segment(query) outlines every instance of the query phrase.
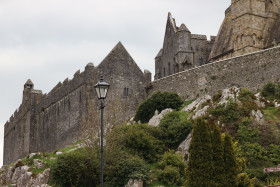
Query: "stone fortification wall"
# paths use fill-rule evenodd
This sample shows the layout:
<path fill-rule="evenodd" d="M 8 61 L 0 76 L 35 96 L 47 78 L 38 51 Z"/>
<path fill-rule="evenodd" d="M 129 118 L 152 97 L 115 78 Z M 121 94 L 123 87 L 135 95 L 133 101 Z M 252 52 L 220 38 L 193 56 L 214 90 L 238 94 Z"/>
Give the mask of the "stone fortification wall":
<path fill-rule="evenodd" d="M 59 83 L 47 94 L 42 95 L 41 91 L 31 90 L 27 101 L 21 104 L 19 109 L 15 112 L 5 126 L 4 164 L 10 163 L 10 162 L 23 157 L 32 152 L 42 151 L 47 152 L 55 150 L 75 142 L 80 136 L 80 127 L 82 119 L 82 115 L 86 115 L 87 112 L 86 107 L 87 95 L 86 84 L 90 82 L 97 82 L 96 76 L 96 71 L 93 66 L 87 66 L 84 72 L 80 73 L 79 71 L 76 72 L 72 80 L 65 79 L 64 83 Z"/>
<path fill-rule="evenodd" d="M 236 86 L 255 90 L 260 88 L 269 81 L 279 81 L 280 76 L 279 72 L 280 68 L 280 47 L 273 48 L 253 53 L 233 58 L 208 64 L 182 72 L 151 82 L 148 92 L 149 95 L 156 91 L 163 91 L 176 92 L 184 98 L 187 99 L 193 99 L 199 96 L 206 94 L 212 95 L 223 89 L 233 86 Z"/>
<path fill-rule="evenodd" d="M 87 135 L 97 136 L 100 131 L 100 113 L 99 108 L 100 104 L 97 98 L 94 86 L 99 80 L 100 75 L 104 75 L 105 81 L 111 84 L 105 106 L 106 106 L 104 118 L 105 132 L 113 126 L 124 122 L 132 117 L 139 103 L 145 99 L 146 95 L 145 88 L 151 80 L 151 73 L 147 70 L 143 73 L 121 43 L 119 42 L 102 62 L 96 68 L 91 62 L 86 66 L 84 72 L 77 71 L 72 80 L 66 79 L 62 83 L 58 83 L 49 93 L 43 95 L 41 91 L 34 90 L 32 81 L 28 80 L 24 86 L 23 97 L 23 102 L 20 107 L 5 125 L 4 152 L 4 165 L 8 164 L 33 152 L 50 152 L 73 143 Z"/>
<path fill-rule="evenodd" d="M 30 102 L 26 102 L 25 104 L 20 106 L 10 118 L 8 122 L 6 122 L 4 132 L 4 154 L 6 155 L 4 158 L 4 164 L 10 162 L 14 157 L 14 155 L 21 156 L 22 156 L 29 152 L 29 139 L 30 129 L 29 125 L 30 121 L 29 122 L 30 116 L 30 110 L 31 104 Z"/>

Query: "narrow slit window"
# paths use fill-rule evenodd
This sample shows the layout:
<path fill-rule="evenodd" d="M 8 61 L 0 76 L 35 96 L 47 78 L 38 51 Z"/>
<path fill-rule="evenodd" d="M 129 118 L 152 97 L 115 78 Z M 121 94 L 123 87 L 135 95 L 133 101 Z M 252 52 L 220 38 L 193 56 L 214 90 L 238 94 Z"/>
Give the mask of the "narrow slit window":
<path fill-rule="evenodd" d="M 128 93 L 129 89 L 128 88 L 124 88 L 124 96 L 127 97 L 128 97 Z"/>

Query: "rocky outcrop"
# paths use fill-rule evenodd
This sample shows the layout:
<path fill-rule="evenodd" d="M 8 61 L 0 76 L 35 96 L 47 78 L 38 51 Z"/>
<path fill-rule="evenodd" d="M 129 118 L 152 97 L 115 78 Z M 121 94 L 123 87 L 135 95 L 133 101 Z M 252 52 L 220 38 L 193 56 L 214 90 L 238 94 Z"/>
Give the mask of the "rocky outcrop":
<path fill-rule="evenodd" d="M 151 126 L 155 126 L 155 127 L 159 125 L 161 119 L 167 114 L 173 111 L 174 110 L 169 108 L 164 110 L 160 113 L 159 115 L 157 110 L 155 111 L 155 115 L 150 119 L 148 125 Z"/>
<path fill-rule="evenodd" d="M 131 179 L 129 180 L 127 185 L 124 186 L 127 187 L 143 187 L 143 181 L 142 180 L 138 180 L 134 179 L 136 180 Z"/>
<path fill-rule="evenodd" d="M 181 154 L 183 157 L 184 161 L 187 161 L 188 160 L 188 156 L 185 156 L 189 154 L 188 150 L 189 151 L 190 144 L 192 137 L 192 131 L 183 142 L 179 145 L 178 150 L 177 152 Z"/>
<path fill-rule="evenodd" d="M 23 164 L 21 160 L 19 160 L 10 166 L 4 166 L 0 171 L 0 186 L 6 186 L 27 187 L 50 187 L 47 183 L 49 179 L 50 173 L 50 169 L 48 168 L 43 171 L 43 173 L 36 174 L 32 173 L 32 171 L 30 167 Z M 34 165 L 38 168 L 42 168 L 43 162 L 38 160 L 39 159 L 34 159 Z"/>

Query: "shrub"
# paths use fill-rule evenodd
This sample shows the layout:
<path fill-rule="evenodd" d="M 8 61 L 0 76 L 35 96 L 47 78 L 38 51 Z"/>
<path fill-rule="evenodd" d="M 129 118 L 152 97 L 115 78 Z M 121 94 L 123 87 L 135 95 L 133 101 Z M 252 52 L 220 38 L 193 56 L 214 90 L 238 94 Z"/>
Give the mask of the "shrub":
<path fill-rule="evenodd" d="M 280 99 L 280 85 L 270 82 L 268 82 L 263 88 L 261 92 L 261 95 L 266 98 L 270 100 L 276 99 Z"/>
<path fill-rule="evenodd" d="M 261 95 L 264 97 L 270 97 L 268 96 L 273 97 L 275 95 L 276 85 L 274 83 L 270 82 L 268 82 L 263 88 L 261 92 Z"/>
<path fill-rule="evenodd" d="M 147 99 L 139 105 L 136 111 L 135 120 L 135 121 L 139 121 L 139 120 L 143 123 L 145 123 L 149 121 L 154 114 L 157 109 L 160 112 L 165 109 L 168 108 L 177 109 L 183 104 L 183 100 L 175 93 L 163 92 L 155 92 L 151 97 Z"/>
<path fill-rule="evenodd" d="M 267 152 L 262 146 L 257 143 L 251 143 L 247 142 L 243 144 L 242 143 L 241 147 L 244 154 L 244 155 L 248 161 L 248 165 L 251 166 L 259 166 L 264 162 L 268 160 L 267 156 Z"/>
<path fill-rule="evenodd" d="M 55 186 L 67 187 L 70 186 L 74 187 L 75 186 L 97 186 L 100 180 L 99 179 L 100 168 L 99 167 L 99 159 L 97 159 L 96 153 L 91 150 L 85 149 L 78 149 L 74 151 L 60 156 L 59 156 L 57 160 L 51 167 L 51 176 L 50 180 L 52 184 L 55 184 Z"/>
<path fill-rule="evenodd" d="M 237 133 L 237 137 L 239 141 L 240 144 L 244 144 L 244 143 L 248 142 L 252 143 L 257 141 L 259 137 L 260 132 L 255 128 L 251 127 L 251 122 L 248 118 L 244 118 L 240 125 L 239 126 Z"/>
<path fill-rule="evenodd" d="M 148 167 L 144 160 L 138 157 L 132 156 L 125 152 L 121 150 L 117 151 L 116 151 L 111 154 L 106 154 L 105 165 L 105 174 L 104 172 L 105 181 L 104 186 L 108 186 L 121 187 L 125 186 L 129 180 L 130 179 L 140 179 L 145 182 L 147 181 L 148 177 L 149 168 Z"/>
<path fill-rule="evenodd" d="M 125 134 L 124 146 L 127 148 L 129 153 L 138 155 L 139 156 L 145 159 L 149 162 L 154 162 L 158 158 L 158 154 L 164 153 L 163 152 L 164 146 L 161 141 L 158 140 L 148 132 L 150 128 L 146 124 L 138 125 L 140 124 L 136 124 L 134 125 L 127 126 L 124 132 Z"/>
<path fill-rule="evenodd" d="M 172 112 L 164 116 L 164 117 L 160 122 L 158 129 L 159 127 L 159 132 L 158 136 L 160 140 L 162 140 L 165 145 L 169 148 L 177 148 L 181 142 L 185 139 L 190 132 L 192 128 L 192 126 L 191 122 L 186 119 L 181 119 L 181 115 L 182 113 L 175 111 Z"/>
<path fill-rule="evenodd" d="M 276 145 L 272 144 L 268 147 L 268 157 L 269 161 L 270 161 L 274 164 L 276 165 L 280 163 L 280 145 Z"/>
<path fill-rule="evenodd" d="M 158 165 L 159 170 L 158 175 L 158 179 L 162 182 L 168 185 L 182 185 L 185 180 L 185 175 L 184 171 L 186 167 L 185 163 L 183 161 L 180 156 L 181 155 L 176 154 L 175 151 L 167 151 L 169 152 L 165 152 L 163 156 Z"/>

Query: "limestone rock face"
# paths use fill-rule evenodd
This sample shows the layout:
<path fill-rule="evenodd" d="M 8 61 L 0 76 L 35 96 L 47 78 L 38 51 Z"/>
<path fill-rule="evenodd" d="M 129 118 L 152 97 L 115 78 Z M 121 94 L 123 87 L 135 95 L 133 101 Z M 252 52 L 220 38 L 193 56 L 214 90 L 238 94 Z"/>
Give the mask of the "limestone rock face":
<path fill-rule="evenodd" d="M 188 150 L 189 151 L 190 144 L 192 137 L 192 132 L 190 132 L 186 139 L 179 145 L 178 149 L 177 153 L 178 152 L 182 155 L 183 155 L 184 161 L 186 161 L 188 160 L 185 160 L 185 156 L 184 155 L 188 154 L 187 155 L 189 154 Z"/>
<path fill-rule="evenodd" d="M 44 172 L 34 176 L 30 169 L 31 168 L 25 165 L 23 167 L 22 164 L 21 160 L 19 160 L 16 162 L 11 166 L 10 167 L 6 166 L 2 167 L 0 171 L 0 186 L 6 186 L 27 187 L 50 187 L 47 183 L 49 179 L 50 175 L 50 169 L 48 168 L 44 170 Z M 42 168 L 42 166 L 43 162 L 37 159 L 34 159 L 34 163 L 37 168 Z"/>
<path fill-rule="evenodd" d="M 44 162 L 38 159 L 35 159 L 33 160 L 35 167 L 41 169 L 39 168 L 44 168 L 46 165 Z"/>
<path fill-rule="evenodd" d="M 127 185 L 124 186 L 126 187 L 143 187 L 143 181 L 139 180 L 135 180 L 131 179 L 129 180 Z"/>
<path fill-rule="evenodd" d="M 258 124 L 260 125 L 264 124 L 264 119 L 265 121 L 264 116 L 260 110 L 254 111 L 256 110 L 252 110 L 251 113 L 251 115 Z"/>
<path fill-rule="evenodd" d="M 226 104 L 230 98 L 231 99 L 234 101 L 240 102 L 236 100 L 238 99 L 237 98 L 239 95 L 240 89 L 234 86 L 228 89 L 224 89 L 222 93 L 221 100 L 219 103 L 220 104 Z"/>
<path fill-rule="evenodd" d="M 148 125 L 151 126 L 158 126 L 160 122 L 161 119 L 167 114 L 173 111 L 173 109 L 169 109 L 171 108 L 163 110 L 159 115 L 157 110 L 155 111 L 155 115 L 150 119 Z"/>

